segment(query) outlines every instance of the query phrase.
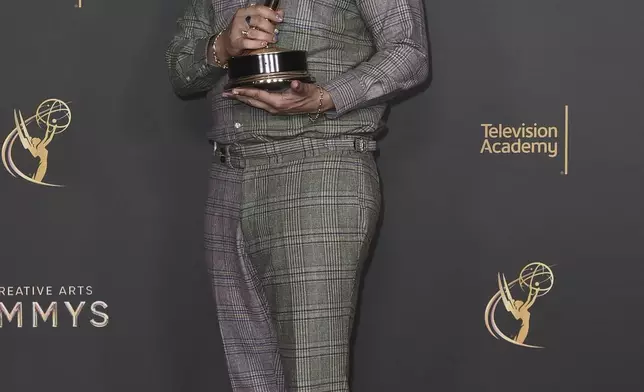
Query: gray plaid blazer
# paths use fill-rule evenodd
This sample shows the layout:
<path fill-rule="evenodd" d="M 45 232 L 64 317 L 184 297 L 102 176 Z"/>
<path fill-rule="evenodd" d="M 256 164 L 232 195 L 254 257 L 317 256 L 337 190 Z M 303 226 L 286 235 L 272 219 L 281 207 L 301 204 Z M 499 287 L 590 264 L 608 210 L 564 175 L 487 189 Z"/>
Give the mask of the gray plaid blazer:
<path fill-rule="evenodd" d="M 313 123 L 309 121 L 307 115 L 283 116 L 270 113 L 221 96 L 223 88 L 227 81 L 226 71 L 212 64 L 207 57 L 207 48 L 212 38 L 227 27 L 235 11 L 250 4 L 250 0 L 193 0 L 177 23 L 177 30 L 166 52 L 166 59 L 172 85 L 176 93 L 181 96 L 207 91 L 210 99 L 214 121 L 208 137 L 219 143 L 271 142 L 299 136 L 324 139 L 355 135 L 369 136 L 380 128 L 387 101 L 397 94 L 424 81 L 429 73 L 428 44 L 422 0 L 282 0 L 279 7 L 285 11 L 284 21 L 279 26 L 280 31 L 277 46 L 284 49 L 308 51 L 309 72 L 332 97 L 335 108 Z"/>

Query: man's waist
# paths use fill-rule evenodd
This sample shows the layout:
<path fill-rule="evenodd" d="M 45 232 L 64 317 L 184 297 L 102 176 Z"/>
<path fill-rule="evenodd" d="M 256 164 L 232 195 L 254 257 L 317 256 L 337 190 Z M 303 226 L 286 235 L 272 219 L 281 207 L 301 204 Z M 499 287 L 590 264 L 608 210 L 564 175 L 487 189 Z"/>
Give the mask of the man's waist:
<path fill-rule="evenodd" d="M 247 158 L 256 158 L 272 156 L 277 156 L 309 151 L 321 150 L 348 149 L 359 152 L 376 151 L 377 144 L 370 135 L 352 135 L 335 138 L 330 138 L 326 139 L 316 138 L 307 138 L 301 137 L 290 139 L 258 143 L 237 142 L 233 143 L 221 143 L 210 139 L 209 142 L 213 147 L 213 152 L 218 154 L 230 156 L 235 156 Z"/>
<path fill-rule="evenodd" d="M 367 107 L 357 108 L 337 118 L 328 118 L 323 114 L 315 122 L 311 122 L 307 113 L 296 115 L 275 115 L 243 104 L 226 101 L 216 95 L 212 97 L 212 106 L 213 130 L 219 130 L 251 132 L 257 134 L 272 134 L 277 133 L 285 135 L 306 132 L 330 132 L 335 134 L 352 133 L 357 129 L 376 129 L 383 117 L 388 105 L 384 103 Z"/>

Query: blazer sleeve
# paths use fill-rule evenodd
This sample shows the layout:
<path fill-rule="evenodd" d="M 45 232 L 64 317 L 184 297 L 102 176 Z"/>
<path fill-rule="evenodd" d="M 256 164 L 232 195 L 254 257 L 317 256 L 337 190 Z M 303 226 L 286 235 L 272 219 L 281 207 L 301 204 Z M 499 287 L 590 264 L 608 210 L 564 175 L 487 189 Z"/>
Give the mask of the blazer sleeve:
<path fill-rule="evenodd" d="M 331 95 L 335 109 L 326 113 L 327 118 L 336 118 L 355 109 L 369 106 L 389 100 L 399 93 L 420 84 L 428 78 L 430 66 L 424 10 L 422 0 L 357 0 L 359 10 L 375 41 L 376 52 L 371 58 L 328 82 L 320 85 Z"/>
<path fill-rule="evenodd" d="M 208 58 L 208 49 L 217 34 L 213 30 L 212 22 L 213 18 L 213 9 L 210 0 L 191 0 L 190 4 L 177 22 L 176 31 L 166 50 L 165 57 L 171 84 L 176 94 L 180 96 L 187 96 L 210 90 L 218 79 L 224 75 L 225 70 L 213 64 Z"/>

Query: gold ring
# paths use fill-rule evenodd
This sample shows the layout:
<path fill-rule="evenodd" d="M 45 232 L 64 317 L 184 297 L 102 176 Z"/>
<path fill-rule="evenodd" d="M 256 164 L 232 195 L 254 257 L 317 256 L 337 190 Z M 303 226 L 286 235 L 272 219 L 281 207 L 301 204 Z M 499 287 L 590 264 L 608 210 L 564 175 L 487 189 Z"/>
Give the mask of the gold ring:
<path fill-rule="evenodd" d="M 243 31 L 242 29 L 241 34 L 246 37 L 248 36 L 248 31 L 244 30 Z"/>

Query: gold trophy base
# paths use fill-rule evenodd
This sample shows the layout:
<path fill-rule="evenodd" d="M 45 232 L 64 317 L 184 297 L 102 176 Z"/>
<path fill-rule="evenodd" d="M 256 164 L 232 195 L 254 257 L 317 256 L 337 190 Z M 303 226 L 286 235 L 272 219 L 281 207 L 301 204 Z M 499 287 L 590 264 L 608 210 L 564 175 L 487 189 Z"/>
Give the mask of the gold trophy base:
<path fill-rule="evenodd" d="M 259 75 L 254 75 L 237 79 L 226 86 L 226 90 L 233 89 L 239 87 L 247 87 L 258 88 L 272 91 L 285 89 L 290 87 L 292 81 L 298 80 L 305 83 L 310 83 L 315 80 L 306 72 L 283 72 L 281 73 L 271 73 Z"/>

